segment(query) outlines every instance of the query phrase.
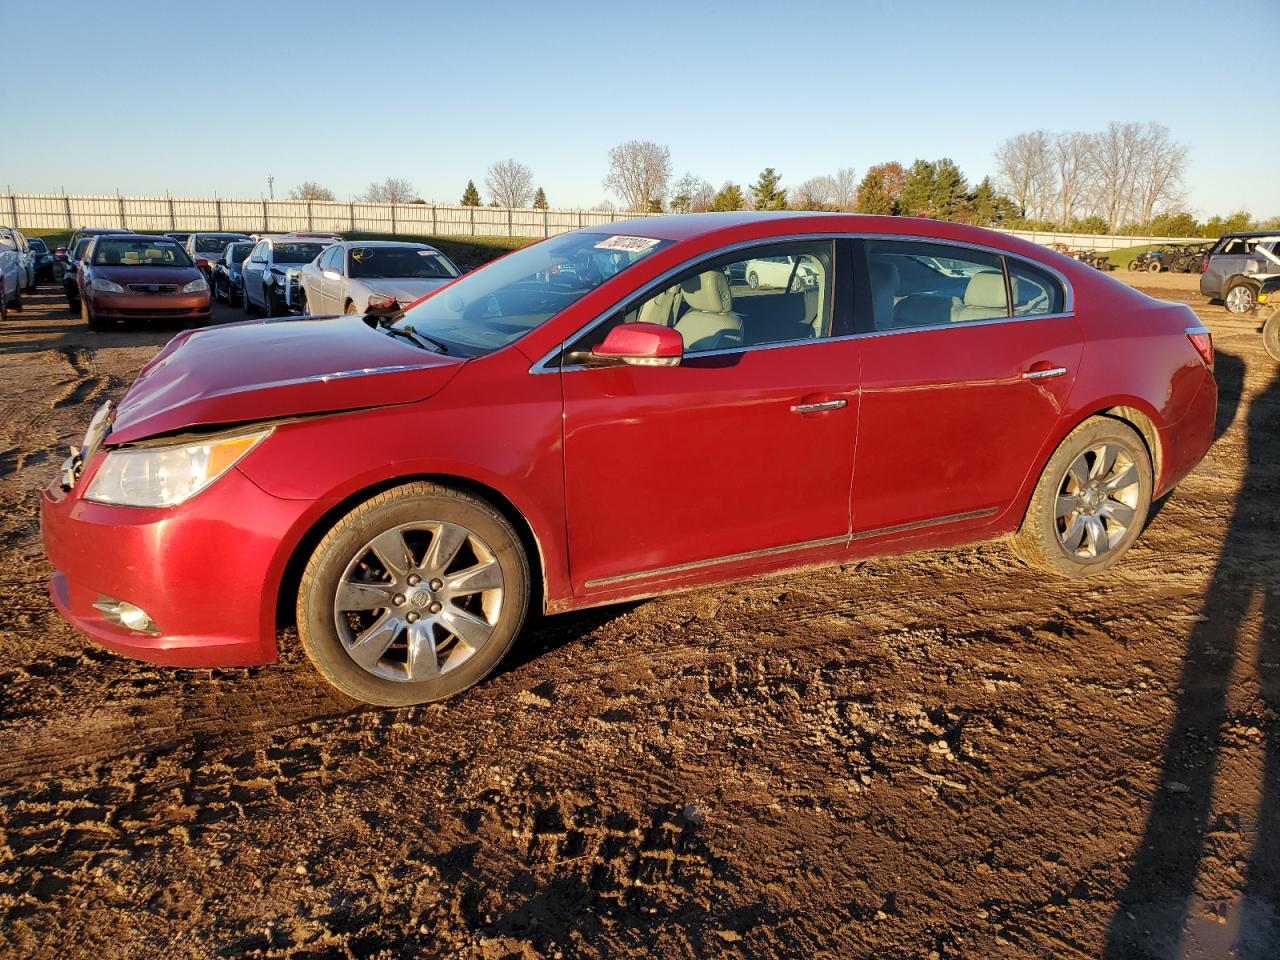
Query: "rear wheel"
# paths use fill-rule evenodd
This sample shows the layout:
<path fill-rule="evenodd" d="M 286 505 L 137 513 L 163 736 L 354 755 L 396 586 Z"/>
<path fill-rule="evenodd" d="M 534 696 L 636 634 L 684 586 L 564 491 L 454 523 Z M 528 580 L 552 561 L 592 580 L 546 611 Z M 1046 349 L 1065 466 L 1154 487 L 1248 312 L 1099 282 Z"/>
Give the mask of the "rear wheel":
<path fill-rule="evenodd" d="M 1272 308 L 1270 315 L 1265 321 L 1263 329 L 1263 346 L 1272 359 L 1280 363 L 1280 307 Z"/>
<path fill-rule="evenodd" d="M 524 621 L 530 593 L 529 564 L 514 528 L 492 505 L 474 496 L 434 484 L 417 482 L 390 489 L 361 504 L 340 520 L 318 544 L 302 576 L 297 603 L 297 621 L 304 650 L 322 675 L 345 694 L 372 704 L 398 706 L 443 699 L 463 691 L 485 677 L 507 653 Z"/>
<path fill-rule="evenodd" d="M 1140 266 L 1139 262 L 1135 259 L 1130 261 L 1127 266 L 1127 269 L 1132 272 L 1138 271 Z"/>
<path fill-rule="evenodd" d="M 248 282 L 246 281 L 244 285 L 242 297 L 244 313 L 248 316 L 253 317 L 258 314 L 258 309 L 252 300 L 248 293 Z"/>
<path fill-rule="evenodd" d="M 1149 263 L 1147 268 L 1149 272 L 1156 273 L 1161 272 L 1163 265 L 1161 261 L 1157 259 L 1154 259 Z"/>
<path fill-rule="evenodd" d="M 1150 457 L 1140 435 L 1125 423 L 1108 417 L 1093 417 L 1080 424 L 1064 439 L 1043 470 L 1014 543 L 1015 552 L 1030 565 L 1066 577 L 1077 578 L 1099 574 L 1118 562 L 1142 529 L 1151 503 L 1154 476 Z"/>
<path fill-rule="evenodd" d="M 1256 305 L 1257 290 L 1249 281 L 1237 280 L 1228 287 L 1223 298 L 1223 304 L 1228 312 L 1237 315 L 1242 315 L 1251 312 Z"/>

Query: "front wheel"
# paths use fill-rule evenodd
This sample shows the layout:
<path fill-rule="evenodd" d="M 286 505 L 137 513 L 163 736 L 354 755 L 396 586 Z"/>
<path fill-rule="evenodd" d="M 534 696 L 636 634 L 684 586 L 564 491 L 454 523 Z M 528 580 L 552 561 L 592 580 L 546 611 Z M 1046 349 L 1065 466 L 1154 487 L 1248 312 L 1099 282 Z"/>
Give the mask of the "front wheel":
<path fill-rule="evenodd" d="M 1128 262 L 1127 269 L 1132 272 L 1138 271 L 1140 267 L 1139 261 L 1135 259 Z"/>
<path fill-rule="evenodd" d="M 297 603 L 297 620 L 303 647 L 318 671 L 339 690 L 360 701 L 383 706 L 400 706 L 444 699 L 467 689 L 488 675 L 506 654 L 524 622 L 530 594 L 529 563 L 513 526 L 484 499 L 431 483 L 415 482 L 387 490 L 357 507 L 341 519 L 318 544 L 302 576 Z"/>
<path fill-rule="evenodd" d="M 1153 491 L 1152 462 L 1141 436 L 1125 423 L 1108 417 L 1091 417 L 1069 433 L 1047 463 L 1035 489 L 1021 527 L 1014 539 L 1015 552 L 1030 565 L 1065 577 L 1076 578 L 1099 574 L 1118 562 L 1144 526 Z"/>
<path fill-rule="evenodd" d="M 1147 267 L 1148 271 L 1154 273 L 1158 273 L 1162 271 L 1163 267 L 1162 262 L 1158 260 L 1152 260 Z"/>
<path fill-rule="evenodd" d="M 104 329 L 104 324 L 89 306 L 82 298 L 80 305 L 81 319 L 90 330 L 100 332 Z"/>
<path fill-rule="evenodd" d="M 1241 315 L 1250 313 L 1256 305 L 1257 290 L 1248 281 L 1237 281 L 1228 287 L 1223 298 L 1224 307 L 1230 314 Z"/>
<path fill-rule="evenodd" d="M 242 304 L 245 314 L 250 317 L 255 317 L 258 313 L 258 308 L 253 302 L 248 293 L 248 284 L 247 280 L 244 284 L 242 296 Z"/>
<path fill-rule="evenodd" d="M 1269 318 L 1265 321 L 1263 329 L 1263 344 L 1266 351 L 1273 360 L 1280 362 L 1280 308 L 1274 308 L 1271 313 Z"/>

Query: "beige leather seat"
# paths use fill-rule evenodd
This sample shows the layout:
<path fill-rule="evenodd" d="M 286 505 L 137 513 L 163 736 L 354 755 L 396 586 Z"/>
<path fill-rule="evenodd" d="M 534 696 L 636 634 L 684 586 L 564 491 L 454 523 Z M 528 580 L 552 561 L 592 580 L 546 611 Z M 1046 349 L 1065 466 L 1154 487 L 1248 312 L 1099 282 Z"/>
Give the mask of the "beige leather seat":
<path fill-rule="evenodd" d="M 962 300 L 953 306 L 951 318 L 953 322 L 1003 318 L 1008 316 L 1008 304 L 1003 273 L 994 271 L 986 271 L 973 275 L 969 280 Z"/>
<path fill-rule="evenodd" d="M 743 325 L 741 317 L 732 311 L 732 297 L 727 279 L 721 270 L 711 270 L 687 279 L 681 285 L 681 298 L 687 309 L 676 322 L 675 329 L 682 335 L 685 351 L 717 350 L 743 345 Z"/>
<path fill-rule="evenodd" d="M 680 285 L 676 285 L 660 292 L 644 302 L 639 309 L 635 322 L 652 323 L 667 326 L 671 325 L 672 317 L 679 300 L 681 289 Z"/>

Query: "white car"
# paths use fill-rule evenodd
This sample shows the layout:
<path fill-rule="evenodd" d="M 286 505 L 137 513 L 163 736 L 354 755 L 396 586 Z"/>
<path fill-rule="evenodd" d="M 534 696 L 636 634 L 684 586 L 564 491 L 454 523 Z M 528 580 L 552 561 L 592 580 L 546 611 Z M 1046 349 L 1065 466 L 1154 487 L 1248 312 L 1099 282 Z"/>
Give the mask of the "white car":
<path fill-rule="evenodd" d="M 302 311 L 312 315 L 335 314 L 363 314 L 372 310 L 396 310 L 460 276 L 460 269 L 436 248 L 424 244 L 394 241 L 345 241 L 333 245 L 314 262 L 303 267 L 299 275 Z"/>
<path fill-rule="evenodd" d="M 752 288 L 768 288 L 783 289 L 789 286 L 796 290 L 806 289 L 816 284 L 818 277 L 816 271 L 802 259 L 797 267 L 797 258 L 789 256 L 758 258 L 747 261 L 743 269 L 743 279 Z"/>
<path fill-rule="evenodd" d="M 243 305 L 246 314 L 252 316 L 263 310 L 268 316 L 283 316 L 292 313 L 291 280 L 303 266 L 315 260 L 333 242 L 326 239 L 303 238 L 286 235 L 282 236 L 264 236 L 260 238 L 244 262 L 242 270 Z"/>

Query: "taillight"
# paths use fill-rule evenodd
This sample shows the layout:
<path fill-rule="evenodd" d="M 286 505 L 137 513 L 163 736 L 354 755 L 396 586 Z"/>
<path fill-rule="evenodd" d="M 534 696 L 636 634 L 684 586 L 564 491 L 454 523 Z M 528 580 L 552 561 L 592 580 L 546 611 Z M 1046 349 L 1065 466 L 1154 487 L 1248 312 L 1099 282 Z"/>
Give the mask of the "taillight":
<path fill-rule="evenodd" d="M 1214 366 L 1214 350 L 1211 333 L 1208 328 L 1201 326 L 1186 329 L 1186 335 L 1208 368 L 1212 370 Z"/>
<path fill-rule="evenodd" d="M 1208 259 L 1204 259 L 1201 264 L 1201 273 L 1207 272 L 1209 265 Z"/>

